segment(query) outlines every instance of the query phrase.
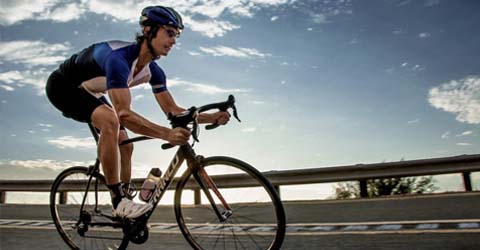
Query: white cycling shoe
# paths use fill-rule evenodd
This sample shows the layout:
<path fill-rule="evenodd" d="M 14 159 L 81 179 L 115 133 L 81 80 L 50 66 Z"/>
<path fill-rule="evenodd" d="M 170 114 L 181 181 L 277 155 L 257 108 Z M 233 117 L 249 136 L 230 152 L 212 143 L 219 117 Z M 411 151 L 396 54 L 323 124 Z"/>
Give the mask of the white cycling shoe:
<path fill-rule="evenodd" d="M 152 204 L 142 204 L 133 202 L 133 201 L 126 198 L 122 198 L 121 202 L 118 204 L 116 209 L 113 209 L 112 213 L 114 217 L 116 217 L 132 219 L 136 218 L 142 215 L 148 211 L 152 208 Z"/>

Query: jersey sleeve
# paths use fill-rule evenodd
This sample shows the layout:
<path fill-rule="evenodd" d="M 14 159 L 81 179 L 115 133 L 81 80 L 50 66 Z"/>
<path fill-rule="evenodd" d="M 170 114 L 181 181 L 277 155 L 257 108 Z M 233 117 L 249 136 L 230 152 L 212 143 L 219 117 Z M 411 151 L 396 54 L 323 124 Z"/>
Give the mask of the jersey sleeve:
<path fill-rule="evenodd" d="M 112 53 L 106 60 L 105 65 L 105 69 L 107 85 L 107 89 L 118 88 L 128 88 L 128 77 L 130 70 L 127 60 L 125 58 L 119 57 Z"/>
<path fill-rule="evenodd" d="M 152 88 L 153 93 L 159 93 L 167 90 L 166 81 L 166 76 L 163 70 L 154 62 L 153 62 L 148 66 L 150 67 L 151 77 L 149 82 Z"/>

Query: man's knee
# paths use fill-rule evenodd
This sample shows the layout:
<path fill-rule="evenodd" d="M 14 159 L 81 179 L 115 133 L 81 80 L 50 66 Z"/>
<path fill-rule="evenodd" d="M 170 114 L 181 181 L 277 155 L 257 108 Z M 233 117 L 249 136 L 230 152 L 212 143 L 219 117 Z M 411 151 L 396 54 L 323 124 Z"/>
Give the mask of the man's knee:
<path fill-rule="evenodd" d="M 92 121 L 95 127 L 99 128 L 101 133 L 111 133 L 118 134 L 120 124 L 115 112 L 109 107 L 105 105 L 101 105 L 103 106 L 100 106 L 96 109 L 95 110 L 92 115 Z"/>

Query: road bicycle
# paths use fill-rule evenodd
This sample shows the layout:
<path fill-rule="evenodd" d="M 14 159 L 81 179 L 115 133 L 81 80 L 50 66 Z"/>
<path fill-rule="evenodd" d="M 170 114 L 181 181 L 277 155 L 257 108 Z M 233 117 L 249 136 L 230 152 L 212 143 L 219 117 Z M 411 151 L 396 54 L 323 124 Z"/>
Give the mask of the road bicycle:
<path fill-rule="evenodd" d="M 146 242 L 150 234 L 149 219 L 170 185 L 176 182 L 173 207 L 177 223 L 181 233 L 193 249 L 248 249 L 271 250 L 280 249 L 285 236 L 286 221 L 284 208 L 278 194 L 272 184 L 257 170 L 247 163 L 240 160 L 224 156 L 204 157 L 195 153 L 193 146 L 198 140 L 199 126 L 197 120 L 198 114 L 215 109 L 223 111 L 232 110 L 235 118 L 239 120 L 234 96 L 230 95 L 227 101 L 203 106 L 198 108 L 193 107 L 181 114 L 175 116 L 170 114 L 169 119 L 173 128 L 182 127 L 192 130 L 193 143 L 180 146 L 162 177 L 153 190 L 153 194 L 147 202 L 151 204 L 153 208 L 141 217 L 134 219 L 113 218 L 109 192 L 104 177 L 100 171 L 100 163 L 98 157 L 93 165 L 88 167 L 78 166 L 69 168 L 60 173 L 53 183 L 50 194 L 50 210 L 55 226 L 62 238 L 71 249 L 81 250 L 106 249 L 126 249 L 129 243 L 142 244 Z M 139 136 L 120 143 L 126 144 L 153 138 L 144 136 Z M 195 200 L 205 196 L 208 201 L 204 204 L 191 203 L 192 192 Z M 180 177 L 175 177 L 184 160 L 187 168 Z M 88 124 L 94 138 L 98 143 L 98 134 L 95 128 Z M 217 128 L 219 124 L 212 124 L 205 127 L 209 129 Z M 163 149 L 172 148 L 171 144 L 162 144 Z"/>

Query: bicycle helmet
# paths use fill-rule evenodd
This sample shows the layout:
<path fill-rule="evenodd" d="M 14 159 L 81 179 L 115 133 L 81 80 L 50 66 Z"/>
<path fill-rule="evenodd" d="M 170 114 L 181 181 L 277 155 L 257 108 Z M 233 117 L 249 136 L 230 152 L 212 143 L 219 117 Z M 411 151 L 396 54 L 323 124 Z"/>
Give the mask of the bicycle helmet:
<path fill-rule="evenodd" d="M 185 27 L 184 26 L 180 14 L 171 7 L 157 6 L 148 6 L 142 10 L 139 23 L 142 26 L 170 25 L 181 30 Z"/>
<path fill-rule="evenodd" d="M 176 28 L 183 31 L 184 26 L 180 14 L 170 7 L 158 6 L 148 6 L 143 9 L 140 17 L 139 24 L 143 27 L 150 26 L 151 28 L 147 34 L 144 29 L 143 36 L 145 39 L 149 50 L 153 60 L 158 59 L 160 55 L 156 54 L 152 45 L 152 41 L 155 37 L 157 32 L 162 25 L 168 25 Z"/>

